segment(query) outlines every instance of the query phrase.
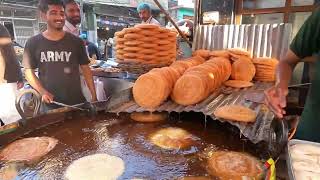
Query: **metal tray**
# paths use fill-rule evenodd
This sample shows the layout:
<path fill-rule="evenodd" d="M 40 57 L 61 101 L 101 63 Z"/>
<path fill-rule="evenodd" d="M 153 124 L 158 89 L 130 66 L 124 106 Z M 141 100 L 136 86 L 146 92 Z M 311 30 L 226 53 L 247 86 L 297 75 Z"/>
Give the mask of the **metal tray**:
<path fill-rule="evenodd" d="M 294 175 L 292 164 L 292 160 L 291 155 L 289 151 L 289 147 L 290 147 L 297 144 L 307 144 L 316 146 L 320 147 L 320 143 L 312 142 L 303 140 L 293 139 L 289 141 L 287 147 L 287 156 L 286 160 L 288 169 L 289 179 L 292 180 L 296 180 L 295 176 Z"/>

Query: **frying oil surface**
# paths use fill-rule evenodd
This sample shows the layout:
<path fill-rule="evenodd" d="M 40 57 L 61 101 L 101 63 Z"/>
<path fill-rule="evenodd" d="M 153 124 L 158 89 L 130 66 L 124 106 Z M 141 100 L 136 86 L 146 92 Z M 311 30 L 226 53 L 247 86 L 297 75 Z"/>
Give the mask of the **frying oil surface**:
<path fill-rule="evenodd" d="M 118 116 L 114 114 L 100 114 L 92 120 L 87 117 L 76 117 L 32 132 L 25 137 L 47 136 L 56 138 L 60 141 L 57 146 L 48 154 L 38 162 L 27 165 L 17 165 L 18 179 L 43 179 L 47 180 L 56 179 L 63 179 L 64 173 L 66 169 L 73 161 L 85 156 L 100 153 L 104 153 L 121 158 L 125 163 L 125 171 L 119 179 L 174 179 L 186 176 L 204 176 L 208 175 L 206 168 L 206 159 L 213 150 L 230 150 L 242 152 L 248 152 L 253 155 L 258 155 L 257 149 L 250 143 L 246 141 L 240 140 L 238 132 L 230 131 L 229 126 L 209 120 L 205 127 L 203 115 L 183 114 L 170 119 L 164 122 L 154 123 L 139 123 L 131 120 L 129 114 L 122 114 Z M 177 150 L 163 149 L 151 143 L 149 139 L 151 134 L 159 130 L 168 127 L 176 127 L 184 129 L 196 137 L 196 142 L 189 148 Z"/>

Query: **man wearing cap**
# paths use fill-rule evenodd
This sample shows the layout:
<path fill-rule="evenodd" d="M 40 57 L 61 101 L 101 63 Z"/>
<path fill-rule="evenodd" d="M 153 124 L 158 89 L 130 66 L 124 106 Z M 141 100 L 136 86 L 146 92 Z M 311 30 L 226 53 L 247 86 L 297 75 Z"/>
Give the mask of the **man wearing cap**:
<path fill-rule="evenodd" d="M 0 100 L 1 98 L 0 105 L 0 121 L 2 126 L 2 123 L 7 124 L 11 123 L 20 119 L 20 116 L 16 110 L 15 105 L 15 97 L 17 90 L 23 87 L 23 80 L 20 66 L 14 50 L 12 44 L 11 38 L 9 33 L 4 26 L 0 24 Z"/>
<path fill-rule="evenodd" d="M 74 0 L 63 0 L 63 2 L 65 10 L 66 19 L 65 24 L 63 28 L 63 30 L 72 34 L 78 37 L 80 35 L 80 31 L 78 27 L 79 24 L 81 23 L 80 8 L 79 4 Z"/>
<path fill-rule="evenodd" d="M 160 24 L 156 19 L 152 17 L 151 10 L 151 8 L 149 4 L 145 3 L 142 3 L 138 5 L 137 10 L 142 21 L 142 24 L 153 24 L 161 26 L 160 25 Z"/>

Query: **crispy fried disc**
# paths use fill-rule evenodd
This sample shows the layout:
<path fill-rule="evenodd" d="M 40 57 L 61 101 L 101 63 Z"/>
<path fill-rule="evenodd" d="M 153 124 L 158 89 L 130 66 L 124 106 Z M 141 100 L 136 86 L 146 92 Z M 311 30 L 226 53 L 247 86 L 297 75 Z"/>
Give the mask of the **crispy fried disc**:
<path fill-rule="evenodd" d="M 144 48 L 152 48 L 156 49 L 158 46 L 158 44 L 150 42 L 146 43 L 145 41 L 144 43 L 139 45 L 139 47 Z"/>
<path fill-rule="evenodd" d="M 125 169 L 125 165 L 124 161 L 120 158 L 115 156 L 113 156 L 106 154 L 96 154 L 92 155 L 86 156 L 74 161 L 71 165 L 69 165 L 65 173 L 65 179 L 70 180 L 81 180 L 98 179 L 102 179 L 111 180 L 118 179 L 123 173 Z"/>
<path fill-rule="evenodd" d="M 150 109 L 158 107 L 161 104 L 166 100 L 169 95 L 169 87 L 168 83 L 164 77 L 157 73 L 146 73 L 139 77 L 134 84 L 133 89 L 133 96 L 136 103 L 142 107 L 146 108 L 150 108 Z"/>
<path fill-rule="evenodd" d="M 210 55 L 210 51 L 208 50 L 202 49 L 200 49 L 195 51 L 191 54 L 194 56 L 200 56 L 205 59 L 209 59 Z"/>
<path fill-rule="evenodd" d="M 159 25 L 151 24 L 139 24 L 135 25 L 136 28 L 145 29 L 160 29 L 160 26 Z"/>
<path fill-rule="evenodd" d="M 167 149 L 183 149 L 188 148 L 193 145 L 196 141 L 194 136 L 188 132 L 180 128 L 176 128 L 170 127 L 169 128 L 165 128 L 160 130 L 156 132 L 150 136 L 150 141 L 154 144 L 162 148 Z"/>
<path fill-rule="evenodd" d="M 147 30 L 142 30 L 138 33 L 141 34 L 145 36 L 154 36 L 160 34 L 159 30 L 155 29 L 151 29 Z"/>
<path fill-rule="evenodd" d="M 157 112 L 134 112 L 130 114 L 130 118 L 135 121 L 140 122 L 147 122 L 145 123 L 152 122 L 157 122 L 166 120 L 168 116 L 168 113 L 162 112 L 161 113 Z"/>
<path fill-rule="evenodd" d="M 233 121 L 248 122 L 253 122 L 256 120 L 256 116 L 257 116 L 256 112 L 252 110 L 249 108 L 239 105 L 226 105 L 228 106 L 223 106 L 218 108 L 214 111 L 214 115 L 219 118 L 220 118 Z"/>
<path fill-rule="evenodd" d="M 158 51 L 154 49 L 143 49 L 139 51 L 141 54 L 156 54 Z"/>
<path fill-rule="evenodd" d="M 230 55 L 228 51 L 226 50 L 214 50 L 216 51 L 212 51 L 209 53 L 210 57 L 221 57 L 230 58 Z"/>
<path fill-rule="evenodd" d="M 13 162 L 20 161 L 33 161 L 38 159 L 50 152 L 56 145 L 58 142 L 58 140 L 53 138 L 47 137 L 35 137 L 31 138 L 26 138 L 18 140 L 15 141 L 7 146 L 3 149 L 1 150 L 0 155 L 0 160 L 3 161 Z"/>
<path fill-rule="evenodd" d="M 125 34 L 130 33 L 137 33 L 142 30 L 140 28 L 132 27 L 130 28 L 125 28 L 124 30 Z"/>
<path fill-rule="evenodd" d="M 124 43 L 126 40 L 127 39 L 121 38 L 116 38 L 116 43 L 119 44 Z"/>
<path fill-rule="evenodd" d="M 174 45 L 170 44 L 166 45 L 160 45 L 155 48 L 156 49 L 160 51 L 166 51 L 174 49 L 175 51 Z"/>
<path fill-rule="evenodd" d="M 143 38 L 144 38 L 144 36 L 139 34 L 129 33 L 125 34 L 124 37 L 125 41 L 130 40 L 139 40 Z"/>
<path fill-rule="evenodd" d="M 129 46 L 137 46 L 143 43 L 142 41 L 135 40 L 133 41 L 128 41 L 124 42 L 124 45 Z"/>
<path fill-rule="evenodd" d="M 126 52 L 138 52 L 142 50 L 140 47 L 125 47 L 123 50 Z"/>
<path fill-rule="evenodd" d="M 225 82 L 224 81 L 224 85 L 229 87 L 238 88 L 245 88 L 250 87 L 254 85 L 253 83 L 247 81 L 233 80 L 229 80 Z"/>
<path fill-rule="evenodd" d="M 247 178 L 260 179 L 262 174 L 262 164 L 254 157 L 244 153 L 229 151 L 215 151 L 217 152 L 213 152 L 212 156 L 209 158 L 208 163 L 208 168 L 209 172 L 211 175 L 219 177 L 220 179 L 224 179 L 241 180 L 244 178 Z"/>
<path fill-rule="evenodd" d="M 146 43 L 157 43 L 158 45 L 157 41 L 159 41 L 159 39 L 155 37 L 149 36 L 151 37 L 144 37 L 140 39 L 142 41 Z"/>
<path fill-rule="evenodd" d="M 252 62 L 251 62 L 244 60 L 238 60 L 232 64 L 232 69 L 231 78 L 235 80 L 249 81 L 253 81 L 252 80 L 255 75 L 256 71 L 255 67 Z"/>
<path fill-rule="evenodd" d="M 247 56 L 247 57 L 251 57 L 250 51 L 249 53 L 247 50 L 239 48 L 232 48 L 227 50 L 229 51 L 229 52 L 233 54 Z"/>
<path fill-rule="evenodd" d="M 166 45 L 171 44 L 171 42 L 167 40 L 159 40 L 157 43 L 160 45 Z"/>

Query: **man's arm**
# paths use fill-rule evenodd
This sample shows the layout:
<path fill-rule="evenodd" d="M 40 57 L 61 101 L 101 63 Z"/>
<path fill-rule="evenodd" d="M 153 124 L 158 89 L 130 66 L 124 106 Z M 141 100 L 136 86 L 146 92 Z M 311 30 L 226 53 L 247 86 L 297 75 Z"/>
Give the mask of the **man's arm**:
<path fill-rule="evenodd" d="M 87 85 L 91 93 L 92 97 L 91 101 L 93 101 L 91 102 L 97 101 L 96 91 L 95 89 L 92 73 L 89 66 L 87 65 L 80 65 L 82 72 L 83 75 Z"/>
<path fill-rule="evenodd" d="M 54 96 L 45 89 L 42 85 L 40 81 L 36 75 L 34 69 L 26 69 L 25 72 L 25 76 L 30 85 L 37 91 L 41 94 L 42 98 L 42 102 L 43 101 L 46 103 L 51 103 L 53 100 Z"/>
<path fill-rule="evenodd" d="M 297 63 L 300 62 L 304 58 L 310 56 L 319 51 L 320 47 L 319 45 L 320 35 L 320 11 L 318 8 L 306 21 L 303 25 L 290 45 L 290 49 L 285 57 L 281 59 L 277 68 L 277 78 L 275 86 L 265 91 L 265 102 L 269 107 L 279 118 L 283 118 L 283 115 L 286 114 L 284 109 L 286 106 L 286 97 L 288 93 L 288 86 L 291 79 L 292 73 Z"/>

